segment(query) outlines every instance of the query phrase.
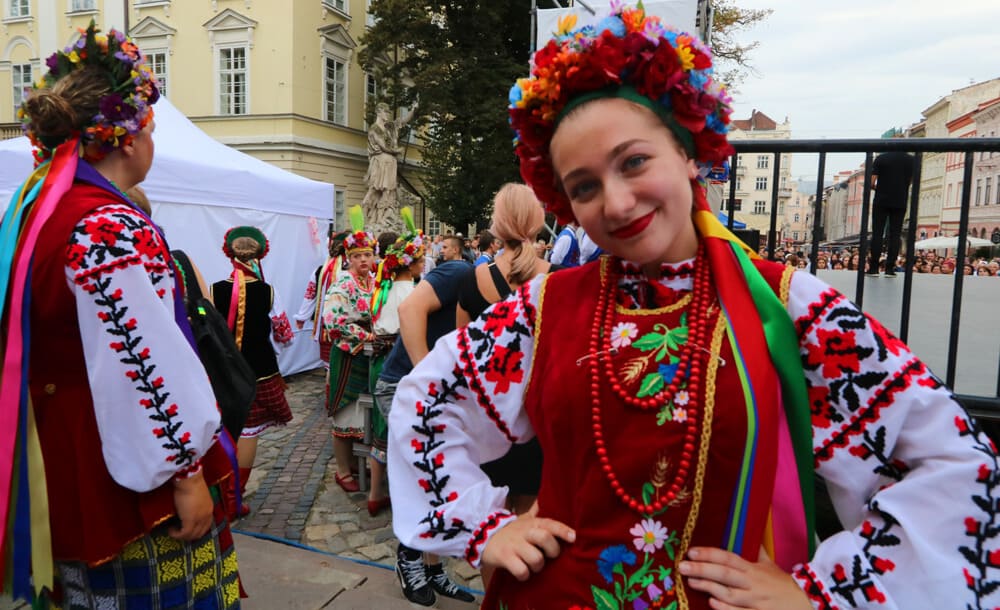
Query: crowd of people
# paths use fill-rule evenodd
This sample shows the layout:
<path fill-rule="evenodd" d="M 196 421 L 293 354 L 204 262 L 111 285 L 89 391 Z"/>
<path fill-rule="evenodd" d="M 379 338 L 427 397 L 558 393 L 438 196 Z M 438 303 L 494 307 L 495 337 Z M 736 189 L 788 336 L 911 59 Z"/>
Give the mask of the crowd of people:
<path fill-rule="evenodd" d="M 571 18 L 533 55 L 531 74 L 511 88 L 509 112 L 523 184 L 505 184 L 493 197 L 491 226 L 474 241 L 457 234 L 426 238 L 405 209 L 403 234 L 372 235 L 357 205 L 350 210 L 351 230 L 328 236 L 329 259 L 312 274 L 294 325 L 310 325 L 328 371 L 323 408 L 330 417 L 336 482 L 346 493 L 360 492 L 360 468 L 372 471 L 366 509 L 373 515 L 391 509 L 398 546 L 395 565 L 404 597 L 427 607 L 440 596 L 474 602 L 445 571 L 441 557 L 462 557 L 484 573 L 484 608 L 856 608 L 993 607 L 1000 603 L 997 449 L 939 379 L 900 340 L 819 278 L 797 271 L 808 264 L 802 252 L 779 252 L 768 262 L 721 226 L 706 202 L 704 175 L 728 157 L 731 98 L 713 78 L 708 47 L 634 8 L 615 2 L 599 25 L 576 28 Z M 0 398 L 7 427 L 0 438 L 3 540 L 13 592 L 45 608 L 239 608 L 241 588 L 229 524 L 245 514 L 238 499 L 252 470 L 258 434 L 291 418 L 275 353 L 295 335 L 261 264 L 272 245 L 259 227 L 233 227 L 221 241 L 233 270 L 208 291 L 256 379 L 256 395 L 240 432 L 228 431 L 193 337 L 185 299 L 193 284 L 152 218 L 127 192 L 142 181 L 152 162 L 156 81 L 138 48 L 120 32 L 101 33 L 92 25 L 72 48 L 55 54 L 21 112 L 39 164 L 8 208 L 0 233 L 5 366 Z M 816 486 L 825 487 L 836 513 L 837 528 L 816 527 Z M 857 251 L 824 252 L 819 267 L 858 269 Z M 562 226 L 550 248 L 544 244 L 544 207 Z M 943 274 L 949 263 L 927 252 L 918 265 Z M 996 261 L 971 261 L 968 272 L 994 276 Z M 356 460 L 355 445 L 370 438 L 369 460 Z M 38 491 L 47 492 L 49 515 L 39 510 Z"/>
<path fill-rule="evenodd" d="M 817 256 L 817 270 L 838 270 L 857 271 L 860 259 L 857 248 L 848 247 L 841 249 L 821 248 Z M 934 251 L 917 251 L 912 267 L 912 273 L 953 275 L 956 270 L 956 258 L 952 256 L 940 256 Z M 963 265 L 963 274 L 984 277 L 997 277 L 1000 270 L 1000 257 L 991 257 L 983 255 L 967 258 Z M 806 271 L 809 267 L 809 256 L 804 250 L 794 250 L 776 249 L 773 257 L 768 257 L 766 248 L 761 248 L 759 255 Z M 906 271 L 906 256 L 897 256 L 894 264 L 887 269 L 887 257 L 881 257 L 877 270 L 873 271 L 867 260 L 863 268 L 865 273 L 875 276 L 883 274 L 887 277 L 893 277 Z"/>

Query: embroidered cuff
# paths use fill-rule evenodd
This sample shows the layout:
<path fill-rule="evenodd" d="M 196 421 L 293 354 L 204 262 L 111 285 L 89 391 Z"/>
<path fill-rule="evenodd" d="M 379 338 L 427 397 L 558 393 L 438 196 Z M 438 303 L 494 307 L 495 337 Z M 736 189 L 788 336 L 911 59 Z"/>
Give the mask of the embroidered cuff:
<path fill-rule="evenodd" d="M 465 556 L 466 560 L 475 568 L 479 568 L 481 563 L 483 548 L 491 535 L 512 521 L 517 516 L 505 510 L 494 513 L 485 520 L 472 532 Z"/>
<path fill-rule="evenodd" d="M 201 458 L 189 466 L 177 471 L 174 475 L 176 479 L 186 479 L 196 475 L 202 472 Z"/>
<path fill-rule="evenodd" d="M 792 574 L 793 580 L 803 589 L 813 606 L 819 610 L 834 610 L 836 609 L 831 596 L 825 587 L 824 584 L 812 570 L 808 564 L 801 564 L 793 569 Z"/>

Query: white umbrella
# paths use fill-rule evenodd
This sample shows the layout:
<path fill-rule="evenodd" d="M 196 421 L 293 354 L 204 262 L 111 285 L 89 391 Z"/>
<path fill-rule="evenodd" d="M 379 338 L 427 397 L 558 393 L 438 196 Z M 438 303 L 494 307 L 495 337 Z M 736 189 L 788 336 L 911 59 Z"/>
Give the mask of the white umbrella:
<path fill-rule="evenodd" d="M 918 250 L 958 249 L 958 236 L 939 236 L 915 242 L 914 248 Z M 995 245 L 989 240 L 968 236 L 966 240 L 967 247 L 987 247 Z"/>

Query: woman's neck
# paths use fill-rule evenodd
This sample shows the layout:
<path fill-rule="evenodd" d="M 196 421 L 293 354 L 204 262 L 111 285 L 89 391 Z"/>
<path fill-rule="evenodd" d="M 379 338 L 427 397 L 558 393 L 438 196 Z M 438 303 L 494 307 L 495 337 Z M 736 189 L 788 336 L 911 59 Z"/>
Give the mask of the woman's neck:
<path fill-rule="evenodd" d="M 412 272 L 408 268 L 398 272 L 394 276 L 394 280 L 399 282 L 405 281 L 412 280 L 413 276 Z"/>
<path fill-rule="evenodd" d="M 92 167 L 106 179 L 123 192 L 133 187 L 136 183 L 122 162 L 121 156 L 113 152 L 102 159 L 97 161 L 91 162 Z"/>

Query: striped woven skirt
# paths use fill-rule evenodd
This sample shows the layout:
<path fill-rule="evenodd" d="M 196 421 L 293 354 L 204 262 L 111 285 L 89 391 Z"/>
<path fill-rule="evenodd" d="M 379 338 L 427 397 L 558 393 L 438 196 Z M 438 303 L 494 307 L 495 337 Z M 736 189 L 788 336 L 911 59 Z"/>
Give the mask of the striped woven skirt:
<path fill-rule="evenodd" d="M 352 355 L 342 350 L 332 349 L 330 359 L 330 369 L 328 381 L 327 413 L 334 419 L 332 432 L 336 436 L 360 439 L 364 437 L 364 414 L 358 403 L 359 394 L 368 391 L 369 367 L 369 356 L 362 354 Z"/>
<path fill-rule="evenodd" d="M 280 373 L 276 373 L 272 376 L 257 380 L 256 395 L 240 437 L 252 438 L 257 436 L 270 427 L 278 425 L 285 425 L 293 419 L 292 413 L 285 395 L 286 385 Z"/>
<path fill-rule="evenodd" d="M 149 534 L 128 544 L 117 557 L 96 567 L 88 567 L 84 562 L 56 562 L 56 592 L 45 600 L 47 607 L 68 610 L 89 610 L 94 608 L 156 610 L 227 610 L 240 608 L 240 587 L 236 553 L 231 533 L 221 503 L 216 501 L 213 526 L 207 534 L 197 541 L 185 542 L 171 538 L 168 532 L 173 520 L 154 528 Z"/>

